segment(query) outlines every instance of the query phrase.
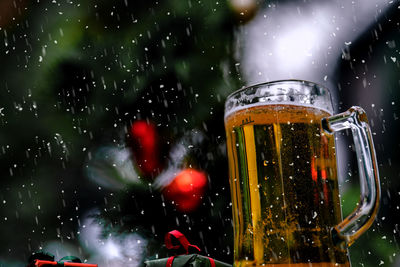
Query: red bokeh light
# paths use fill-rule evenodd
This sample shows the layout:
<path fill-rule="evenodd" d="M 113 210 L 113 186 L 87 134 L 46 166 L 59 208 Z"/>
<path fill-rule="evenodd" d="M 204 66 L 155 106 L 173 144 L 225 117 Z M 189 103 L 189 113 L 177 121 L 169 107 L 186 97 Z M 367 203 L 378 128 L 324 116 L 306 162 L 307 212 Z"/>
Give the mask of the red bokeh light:
<path fill-rule="evenodd" d="M 164 196 L 169 200 L 173 202 L 178 210 L 184 212 L 191 212 L 195 210 L 200 204 L 205 193 L 207 184 L 207 177 L 206 173 L 190 168 L 182 170 L 180 173 L 178 173 L 174 179 L 163 191 Z"/>
<path fill-rule="evenodd" d="M 145 121 L 135 121 L 132 125 L 130 131 L 131 136 L 133 143 L 132 148 L 135 158 L 136 163 L 141 172 L 146 176 L 149 176 L 157 171 L 159 167 L 159 138 L 155 124 Z"/>

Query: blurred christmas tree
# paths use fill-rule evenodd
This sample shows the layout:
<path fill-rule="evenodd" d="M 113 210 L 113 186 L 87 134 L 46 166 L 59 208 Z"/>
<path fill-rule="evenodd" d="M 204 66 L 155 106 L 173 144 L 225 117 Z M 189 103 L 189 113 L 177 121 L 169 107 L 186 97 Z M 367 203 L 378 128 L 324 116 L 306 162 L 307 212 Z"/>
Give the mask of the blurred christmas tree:
<path fill-rule="evenodd" d="M 2 188 L 0 192 L 4 217 L 1 228 L 6 229 L 1 246 L 2 257 L 26 259 L 32 251 L 45 247 L 52 240 L 76 246 L 80 257 L 90 256 L 78 241 L 85 214 L 92 209 L 100 210 L 98 219 L 104 225 L 103 234 L 132 232 L 146 240 L 155 242 L 154 250 L 148 250 L 147 256 L 157 253 L 166 231 L 177 228 L 188 234 L 189 238 L 215 257 L 225 261 L 231 261 L 231 209 L 229 205 L 229 190 L 224 153 L 223 103 L 226 96 L 240 85 L 234 66 L 233 55 L 233 32 L 235 24 L 242 20 L 238 14 L 224 1 L 144 1 L 137 3 L 129 1 L 90 1 L 83 3 L 68 0 L 47 2 L 46 1 L 4 1 L 4 8 L 1 12 L 1 30 L 4 40 L 0 55 L 3 64 L 1 98 L 1 162 Z M 145 134 L 132 128 L 141 123 Z M 168 186 L 175 176 L 178 180 Z M 182 200 L 190 205 L 179 204 Z"/>

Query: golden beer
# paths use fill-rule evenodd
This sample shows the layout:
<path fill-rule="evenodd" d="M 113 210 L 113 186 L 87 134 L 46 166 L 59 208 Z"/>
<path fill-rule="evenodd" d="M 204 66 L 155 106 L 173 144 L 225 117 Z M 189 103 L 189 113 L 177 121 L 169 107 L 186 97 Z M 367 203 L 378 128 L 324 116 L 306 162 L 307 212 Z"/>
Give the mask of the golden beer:
<path fill-rule="evenodd" d="M 233 211 L 234 231 L 235 266 L 299 266 L 350 266 L 346 249 L 341 248 L 333 244 L 331 230 L 342 221 L 337 176 L 334 136 L 323 131 L 320 119 L 332 115 L 326 111 L 312 106 L 273 103 L 260 105 L 249 105 L 244 108 L 231 111 L 225 118 L 225 125 L 227 137 L 227 147 Z"/>

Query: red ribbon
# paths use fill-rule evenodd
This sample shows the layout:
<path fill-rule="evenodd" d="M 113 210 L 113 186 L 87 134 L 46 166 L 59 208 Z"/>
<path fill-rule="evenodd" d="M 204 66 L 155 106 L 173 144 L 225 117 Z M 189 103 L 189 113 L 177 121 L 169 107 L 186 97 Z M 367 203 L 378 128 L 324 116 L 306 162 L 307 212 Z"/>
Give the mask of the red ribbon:
<path fill-rule="evenodd" d="M 186 237 L 180 232 L 176 230 L 174 230 L 169 232 L 165 235 L 165 244 L 168 250 L 169 249 L 177 249 L 181 247 L 181 246 L 185 249 L 186 253 L 187 255 L 189 247 L 193 247 L 197 249 L 198 251 L 202 251 L 195 245 L 190 244 Z M 181 244 L 173 246 L 175 245 L 172 244 L 172 236 L 176 238 L 179 242 Z"/>
<path fill-rule="evenodd" d="M 198 251 L 202 251 L 195 245 L 190 244 L 186 237 L 180 232 L 176 230 L 175 230 L 168 232 L 165 236 L 165 244 L 168 250 L 169 249 L 178 249 L 182 246 L 185 250 L 187 255 L 189 247 L 193 247 L 197 249 Z M 172 266 L 175 256 L 172 256 L 168 258 L 166 265 L 166 267 L 172 267 Z M 174 246 L 172 243 L 172 237 L 174 237 L 178 240 L 180 244 Z M 211 267 L 216 267 L 214 259 L 208 257 Z"/>
<path fill-rule="evenodd" d="M 172 267 L 173 259 L 174 261 L 175 256 L 172 256 L 168 258 L 166 265 L 166 267 Z"/>
<path fill-rule="evenodd" d="M 211 266 L 212 267 L 216 267 L 214 259 L 213 259 L 209 257 L 208 258 L 210 262 Z"/>

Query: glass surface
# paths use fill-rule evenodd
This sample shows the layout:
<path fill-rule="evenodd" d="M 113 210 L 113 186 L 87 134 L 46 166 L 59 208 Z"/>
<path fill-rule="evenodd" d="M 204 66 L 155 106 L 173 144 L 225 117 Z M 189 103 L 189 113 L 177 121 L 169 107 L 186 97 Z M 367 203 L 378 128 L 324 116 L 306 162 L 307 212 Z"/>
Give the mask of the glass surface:
<path fill-rule="evenodd" d="M 337 176 L 335 144 L 333 135 L 335 123 L 341 118 L 340 125 L 353 125 L 359 130 L 356 122 L 347 120 L 352 116 L 332 115 L 332 107 L 329 90 L 312 82 L 290 80 L 267 83 L 244 88 L 230 95 L 226 101 L 225 122 L 234 225 L 234 266 L 255 266 L 280 264 L 278 266 L 350 266 L 346 243 L 348 245 L 370 226 L 375 215 L 379 198 L 374 192 L 379 192 L 379 179 L 368 170 L 375 168 L 374 154 L 366 153 L 361 157 L 364 162 L 373 162 L 366 164 L 369 174 L 360 177 L 361 181 L 368 181 L 361 193 L 376 204 L 362 211 L 370 217 L 361 222 L 350 215 L 342 222 Z M 355 134 L 355 142 L 366 139 Z M 354 213 L 359 214 L 360 207 Z"/>

